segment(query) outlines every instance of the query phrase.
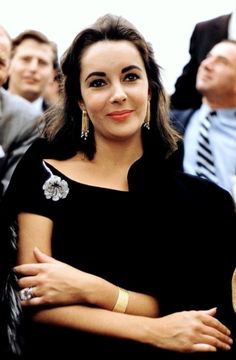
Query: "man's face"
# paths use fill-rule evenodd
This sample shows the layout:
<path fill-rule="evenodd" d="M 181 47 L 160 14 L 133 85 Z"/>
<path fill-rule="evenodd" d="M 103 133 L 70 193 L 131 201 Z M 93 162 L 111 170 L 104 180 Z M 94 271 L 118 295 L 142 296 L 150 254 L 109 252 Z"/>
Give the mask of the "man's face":
<path fill-rule="evenodd" d="M 53 60 L 54 56 L 53 51 L 50 45 L 41 43 L 33 39 L 26 39 L 17 47 L 14 56 L 12 57 L 9 74 L 10 75 L 9 84 L 9 88 L 10 92 L 20 95 L 30 101 L 33 101 L 42 95 L 47 85 L 51 78 L 53 69 Z"/>
<path fill-rule="evenodd" d="M 236 44 L 228 42 L 221 42 L 213 47 L 209 53 L 205 60 L 203 60 L 198 70 L 196 83 L 196 87 L 203 95 L 208 96 L 218 96 L 222 98 L 223 95 L 228 99 L 236 94 Z"/>
<path fill-rule="evenodd" d="M 2 86 L 5 82 L 6 81 L 8 76 L 8 72 L 10 64 L 11 44 L 10 40 L 6 34 L 5 34 L 4 30 L 0 27 L 0 86 Z"/>

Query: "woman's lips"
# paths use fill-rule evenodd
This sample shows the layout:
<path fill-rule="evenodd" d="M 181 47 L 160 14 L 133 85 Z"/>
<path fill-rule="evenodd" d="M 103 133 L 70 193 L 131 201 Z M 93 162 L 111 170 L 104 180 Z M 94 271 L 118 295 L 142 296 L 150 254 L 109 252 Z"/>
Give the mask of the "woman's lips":
<path fill-rule="evenodd" d="M 113 119 L 119 121 L 123 121 L 127 119 L 133 111 L 134 110 L 124 110 L 122 111 L 118 111 L 107 114 L 107 116 L 108 116 Z"/>

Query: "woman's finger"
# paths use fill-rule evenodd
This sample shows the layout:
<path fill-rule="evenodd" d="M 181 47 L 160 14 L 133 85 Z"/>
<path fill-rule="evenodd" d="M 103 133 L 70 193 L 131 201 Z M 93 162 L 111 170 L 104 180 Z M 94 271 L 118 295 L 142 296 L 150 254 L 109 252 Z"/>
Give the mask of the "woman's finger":
<path fill-rule="evenodd" d="M 30 276 L 30 275 L 34 276 L 38 274 L 39 270 L 40 269 L 42 265 L 41 264 L 37 264 L 33 263 L 34 264 L 24 264 L 16 266 L 12 270 L 18 274 L 26 276 Z"/>

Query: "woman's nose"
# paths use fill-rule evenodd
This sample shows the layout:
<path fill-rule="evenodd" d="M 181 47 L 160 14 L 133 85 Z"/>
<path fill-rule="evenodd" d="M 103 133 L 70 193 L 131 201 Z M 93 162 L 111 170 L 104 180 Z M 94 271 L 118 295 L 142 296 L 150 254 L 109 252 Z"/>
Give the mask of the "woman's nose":
<path fill-rule="evenodd" d="M 122 102 L 126 100 L 127 98 L 127 96 L 122 86 L 120 84 L 118 85 L 114 85 L 113 88 L 113 92 L 111 96 L 110 100 L 112 103 L 117 102 Z"/>

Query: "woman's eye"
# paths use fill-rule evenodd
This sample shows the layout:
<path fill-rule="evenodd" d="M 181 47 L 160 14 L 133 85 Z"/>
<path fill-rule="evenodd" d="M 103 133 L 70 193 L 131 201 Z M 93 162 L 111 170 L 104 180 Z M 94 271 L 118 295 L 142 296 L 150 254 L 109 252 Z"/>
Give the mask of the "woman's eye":
<path fill-rule="evenodd" d="M 93 80 L 90 84 L 89 86 L 92 87 L 101 87 L 105 85 L 105 81 L 101 79 L 95 79 L 97 80 Z"/>
<path fill-rule="evenodd" d="M 125 80 L 130 81 L 134 81 L 140 78 L 137 74 L 133 73 L 130 73 L 125 76 Z"/>

